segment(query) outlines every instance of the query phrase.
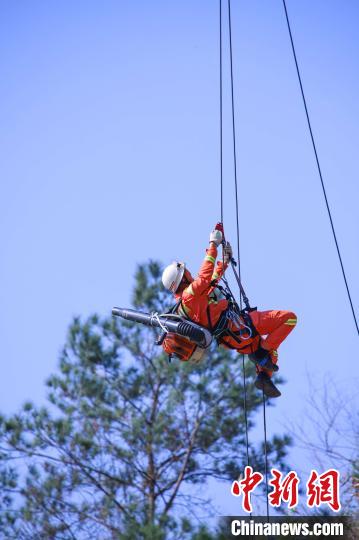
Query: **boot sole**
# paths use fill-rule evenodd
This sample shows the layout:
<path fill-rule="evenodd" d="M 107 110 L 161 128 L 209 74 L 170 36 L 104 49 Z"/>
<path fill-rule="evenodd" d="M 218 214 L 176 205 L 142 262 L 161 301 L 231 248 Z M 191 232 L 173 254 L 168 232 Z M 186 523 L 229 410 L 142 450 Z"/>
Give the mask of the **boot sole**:
<path fill-rule="evenodd" d="M 255 381 L 255 385 L 257 389 L 262 390 L 267 397 L 270 397 L 275 398 L 281 396 L 281 392 L 272 384 L 266 381 L 260 380 L 262 381 Z"/>

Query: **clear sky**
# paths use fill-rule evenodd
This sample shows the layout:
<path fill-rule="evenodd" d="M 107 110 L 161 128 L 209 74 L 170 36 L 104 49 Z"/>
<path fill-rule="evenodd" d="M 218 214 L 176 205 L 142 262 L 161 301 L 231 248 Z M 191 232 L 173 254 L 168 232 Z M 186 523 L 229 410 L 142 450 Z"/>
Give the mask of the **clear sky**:
<path fill-rule="evenodd" d="M 11 413 L 27 398 L 40 404 L 45 398 L 44 380 L 55 370 L 68 325 L 74 315 L 109 314 L 113 305 L 128 306 L 136 263 L 153 258 L 168 262 L 177 257 L 186 261 L 194 272 L 199 265 L 212 227 L 219 219 L 219 98 L 218 1 L 207 0 L 90 2 L 0 1 L 0 231 L 1 263 L 0 267 L 1 345 L 0 411 Z M 261 309 L 289 309 L 298 313 L 298 326 L 280 349 L 281 373 L 288 381 L 269 418 L 269 433 L 301 419 L 308 390 L 307 371 L 319 385 L 327 373 L 349 394 L 356 388 L 358 342 L 328 221 L 302 105 L 281 0 L 240 0 L 232 2 L 242 273 L 248 296 Z M 288 0 L 288 8 L 325 182 L 354 304 L 358 312 L 358 150 L 359 146 L 358 3 L 353 0 Z M 225 61 L 225 224 L 227 237 L 235 241 L 233 182 L 229 112 L 229 72 Z M 224 509 L 234 512 L 233 501 L 225 500 Z"/>

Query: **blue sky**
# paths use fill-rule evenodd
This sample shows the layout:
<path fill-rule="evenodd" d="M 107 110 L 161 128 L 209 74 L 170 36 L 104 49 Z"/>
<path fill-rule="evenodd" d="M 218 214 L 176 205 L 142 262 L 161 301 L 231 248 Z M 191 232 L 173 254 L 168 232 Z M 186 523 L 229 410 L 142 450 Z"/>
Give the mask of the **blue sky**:
<path fill-rule="evenodd" d="M 218 2 L 199 1 L 158 2 L 0 2 L 0 62 L 2 77 L 0 88 L 0 237 L 1 247 L 0 286 L 2 353 L 2 376 L 0 380 L 0 411 L 11 413 L 27 398 L 41 403 L 45 398 L 44 379 L 55 370 L 68 325 L 74 315 L 109 314 L 113 305 L 128 306 L 136 263 L 153 258 L 168 262 L 177 257 L 186 261 L 194 272 L 200 263 L 212 226 L 220 217 L 219 184 Z M 281 1 L 237 1 L 232 3 L 242 274 L 248 296 L 259 309 L 290 309 L 298 314 L 299 325 L 280 349 L 281 373 L 288 381 L 268 420 L 271 433 L 302 417 L 308 390 L 307 371 L 319 385 L 327 373 L 350 395 L 357 386 L 357 338 L 323 200 L 301 100 Z M 354 304 L 358 310 L 358 128 L 359 96 L 357 24 L 359 7 L 355 1 L 288 0 L 288 8 L 325 182 Z M 228 61 L 225 65 L 224 145 L 225 215 L 226 236 L 234 241 L 235 231 L 229 107 Z M 224 507 L 231 511 L 234 502 L 225 500 Z"/>

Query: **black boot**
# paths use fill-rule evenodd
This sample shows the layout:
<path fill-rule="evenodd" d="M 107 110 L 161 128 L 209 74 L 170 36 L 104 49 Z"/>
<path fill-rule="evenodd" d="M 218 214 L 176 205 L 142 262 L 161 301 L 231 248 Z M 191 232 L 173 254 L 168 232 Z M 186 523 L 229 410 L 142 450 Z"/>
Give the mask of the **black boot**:
<path fill-rule="evenodd" d="M 259 347 L 255 352 L 248 355 L 250 361 L 254 363 L 256 365 L 258 365 L 271 371 L 277 372 L 279 368 L 278 367 L 277 365 L 273 363 L 270 355 L 268 350 L 265 349 L 261 347 Z"/>
<path fill-rule="evenodd" d="M 255 381 L 255 385 L 257 389 L 263 390 L 264 394 L 269 397 L 278 397 L 282 394 L 281 393 L 271 380 L 269 376 L 264 372 L 260 372 L 257 377 Z"/>

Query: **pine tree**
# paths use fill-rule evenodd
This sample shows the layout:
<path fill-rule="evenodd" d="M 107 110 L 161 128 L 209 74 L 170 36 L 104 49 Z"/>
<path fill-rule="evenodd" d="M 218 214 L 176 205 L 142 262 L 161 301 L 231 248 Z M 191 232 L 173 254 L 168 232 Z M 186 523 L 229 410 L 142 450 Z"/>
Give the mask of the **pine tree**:
<path fill-rule="evenodd" d="M 59 372 L 47 380 L 49 405 L 41 408 L 27 402 L 18 414 L 0 420 L 0 503 L 0 533 L 4 538 L 29 539 L 79 539 L 164 540 L 175 538 L 213 538 L 203 528 L 197 532 L 193 517 L 200 507 L 210 508 L 210 493 L 206 493 L 206 481 L 210 478 L 226 480 L 229 488 L 246 465 L 246 454 L 241 363 L 238 355 L 215 346 L 200 366 L 176 361 L 169 363 L 161 348 L 155 345 L 155 331 L 149 328 L 109 317 L 102 319 L 95 314 L 83 322 L 77 317 L 72 323 L 59 361 Z M 161 265 L 152 261 L 137 268 L 133 298 L 133 306 L 144 311 L 161 311 L 172 302 L 160 283 Z M 254 369 L 247 365 L 247 398 L 249 431 L 253 428 L 262 397 L 253 386 Z M 276 436 L 268 444 L 269 460 L 284 469 L 289 438 Z M 263 471 L 263 447 L 249 447 L 251 465 L 256 470 Z M 197 497 L 198 487 L 203 495 Z"/>

